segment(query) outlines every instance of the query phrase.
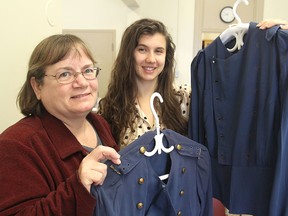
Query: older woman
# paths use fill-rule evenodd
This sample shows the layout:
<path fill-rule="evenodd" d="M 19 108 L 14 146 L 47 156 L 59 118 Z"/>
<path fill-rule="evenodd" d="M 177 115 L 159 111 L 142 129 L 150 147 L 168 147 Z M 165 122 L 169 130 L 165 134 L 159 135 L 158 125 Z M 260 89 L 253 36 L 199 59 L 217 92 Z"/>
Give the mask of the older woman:
<path fill-rule="evenodd" d="M 112 136 L 109 125 L 101 116 L 90 113 L 97 100 L 98 85 L 97 76 L 100 69 L 95 66 L 95 62 L 90 52 L 82 40 L 72 35 L 54 35 L 45 39 L 37 45 L 31 56 L 26 80 L 18 96 L 18 103 L 21 111 L 26 117 L 10 127 L 0 135 L 0 215 L 79 215 L 83 216 L 92 214 L 97 202 L 90 194 L 90 188 L 92 184 L 102 184 L 106 176 L 107 168 L 101 161 L 108 159 L 119 165 L 120 159 L 117 152 L 118 148 Z"/>

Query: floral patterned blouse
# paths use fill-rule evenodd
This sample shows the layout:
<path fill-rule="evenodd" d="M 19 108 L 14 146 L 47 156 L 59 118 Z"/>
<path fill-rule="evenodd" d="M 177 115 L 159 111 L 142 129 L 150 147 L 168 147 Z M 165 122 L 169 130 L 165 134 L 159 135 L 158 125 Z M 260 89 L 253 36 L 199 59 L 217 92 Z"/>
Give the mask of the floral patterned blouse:
<path fill-rule="evenodd" d="M 135 105 L 137 109 L 139 114 L 136 118 L 135 122 L 134 122 L 136 130 L 132 132 L 130 128 L 127 129 L 123 138 L 120 144 L 121 149 L 125 147 L 134 141 L 145 133 L 152 130 L 152 131 L 156 129 L 155 125 L 150 125 L 147 118 L 137 102 L 138 101 L 135 101 Z M 190 103 L 191 88 L 192 87 L 186 84 L 185 85 L 175 86 L 175 90 L 182 93 L 184 97 L 182 102 L 180 106 L 181 106 L 182 114 L 184 116 L 188 119 Z M 165 128 L 165 125 L 161 124 L 161 119 L 159 119 L 160 126 L 161 130 Z M 165 99 L 164 102 L 165 104 Z"/>

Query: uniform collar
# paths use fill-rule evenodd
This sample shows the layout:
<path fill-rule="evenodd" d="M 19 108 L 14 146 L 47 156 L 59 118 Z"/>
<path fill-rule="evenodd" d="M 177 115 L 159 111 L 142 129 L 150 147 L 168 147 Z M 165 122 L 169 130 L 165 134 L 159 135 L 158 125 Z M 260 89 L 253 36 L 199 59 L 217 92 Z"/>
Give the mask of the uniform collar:
<path fill-rule="evenodd" d="M 118 174 L 120 175 L 129 173 L 139 162 L 147 157 L 141 153 L 140 148 L 143 147 L 148 151 L 152 151 L 154 142 L 154 137 L 156 134 L 156 130 L 152 131 L 146 133 L 125 148 L 118 152 L 121 156 L 121 165 L 116 165 L 111 162 L 108 162 L 108 166 Z M 174 146 L 174 152 L 172 152 L 171 157 L 175 156 L 177 154 L 181 156 L 195 157 L 197 158 L 201 157 L 202 148 L 201 145 L 195 142 L 190 139 L 179 134 L 169 129 L 166 129 L 160 132 L 164 134 L 163 138 L 163 142 L 166 148 L 171 147 L 169 146 Z M 160 154 L 166 154 L 164 151 Z"/>
<path fill-rule="evenodd" d="M 269 41 L 275 36 L 277 32 L 280 28 L 280 27 L 281 26 L 277 25 L 275 26 L 274 26 L 266 30 L 266 33 L 265 38 Z"/>

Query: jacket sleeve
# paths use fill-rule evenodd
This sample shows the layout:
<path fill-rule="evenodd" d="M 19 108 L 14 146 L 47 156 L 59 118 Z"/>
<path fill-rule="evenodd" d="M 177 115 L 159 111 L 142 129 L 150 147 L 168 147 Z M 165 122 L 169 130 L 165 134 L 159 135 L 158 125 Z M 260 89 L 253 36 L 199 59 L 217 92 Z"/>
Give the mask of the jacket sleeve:
<path fill-rule="evenodd" d="M 190 108 L 188 126 L 188 137 L 195 141 L 203 144 L 204 142 L 204 137 L 205 135 L 203 121 L 204 100 L 205 70 L 205 66 L 204 51 L 200 50 L 197 55 L 193 60 L 191 64 L 191 86 L 192 90 Z"/>
<path fill-rule="evenodd" d="M 278 155 L 275 174 L 275 178 L 273 186 L 272 196 L 270 206 L 270 215 L 288 215 L 288 206 L 287 208 L 288 198 L 287 194 L 288 190 L 287 180 L 288 172 L 287 158 L 288 150 L 288 41 L 288 30 L 278 30 L 277 36 L 276 38 L 279 57 L 280 61 L 280 65 L 278 73 L 280 74 L 279 79 L 280 84 L 279 86 L 279 90 L 281 105 L 281 125 L 279 133 L 279 142 Z"/>
<path fill-rule="evenodd" d="M 67 215 L 79 215 L 83 216 L 88 215 L 92 215 L 96 202 L 94 198 L 89 193 L 82 185 L 78 179 L 75 169 L 71 169 L 69 178 L 65 178 L 67 172 L 61 167 L 60 163 L 50 166 L 49 163 L 57 162 L 55 155 L 41 152 L 41 149 L 32 147 L 37 143 L 45 143 L 38 137 L 30 141 L 29 145 L 24 145 L 20 136 L 18 141 L 15 139 L 9 139 L 1 137 L 0 142 L 0 215 L 19 215 L 23 216 L 48 215 L 60 216 Z"/>

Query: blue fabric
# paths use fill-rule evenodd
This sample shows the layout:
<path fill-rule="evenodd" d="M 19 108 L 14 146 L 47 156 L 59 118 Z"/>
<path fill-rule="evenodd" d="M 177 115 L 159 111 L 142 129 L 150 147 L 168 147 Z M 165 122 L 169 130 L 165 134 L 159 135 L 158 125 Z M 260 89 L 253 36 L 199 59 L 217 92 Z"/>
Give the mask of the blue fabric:
<path fill-rule="evenodd" d="M 274 216 L 283 215 L 288 216 L 288 163 L 287 159 L 288 151 L 288 85 L 288 77 L 286 73 L 281 73 L 279 79 L 280 84 L 279 95 L 281 102 L 281 119 L 279 135 L 277 141 L 281 143 L 278 148 L 277 161 L 275 177 L 271 199 L 270 210 L 270 216 Z M 277 43 L 279 48 L 280 48 L 279 63 L 281 63 L 281 70 L 287 72 L 288 68 L 287 66 L 288 62 L 288 31 L 279 31 Z"/>
<path fill-rule="evenodd" d="M 269 204 L 271 208 L 271 216 L 288 215 L 287 210 L 285 214 L 277 214 L 278 210 L 287 205 L 287 181 L 287 163 L 279 155 L 288 153 L 287 144 L 287 108 L 288 64 L 288 33 L 277 26 L 267 30 L 261 30 L 256 27 L 256 23 L 250 23 L 249 29 L 244 39 L 244 46 L 238 51 L 234 53 L 229 53 L 219 37 L 205 49 L 200 51 L 193 60 L 191 66 L 191 81 L 192 91 L 189 122 L 189 137 L 197 142 L 204 144 L 209 149 L 212 165 L 212 179 L 213 195 L 224 203 L 231 213 L 243 213 L 262 216 L 269 215 Z M 280 205 L 274 200 L 281 200 Z"/>
<path fill-rule="evenodd" d="M 174 150 L 168 154 L 164 152 L 148 157 L 140 153 L 139 149 L 143 146 L 150 152 L 154 146 L 154 141 L 155 131 L 148 132 L 119 152 L 121 156 L 121 165 L 116 165 L 107 160 L 108 171 L 107 176 L 102 186 L 92 186 L 91 191 L 92 195 L 95 196 L 97 204 L 95 209 L 94 216 L 131 216 L 129 215 L 138 216 L 142 215 L 153 216 L 175 216 L 180 210 L 182 215 L 205 216 L 213 215 L 212 202 L 211 169 L 210 157 L 206 147 L 191 140 L 173 131 L 167 129 L 162 131 L 164 136 L 162 141 L 165 147 L 175 146 Z M 166 182 L 159 179 L 159 175 L 162 175 L 169 172 L 169 176 Z M 140 178 L 144 178 L 144 184 L 137 183 Z M 137 203 L 143 203 L 143 208 L 137 208 Z M 176 147 L 179 143 L 182 147 L 180 151 Z M 181 190 L 185 193 L 181 195 Z"/>

